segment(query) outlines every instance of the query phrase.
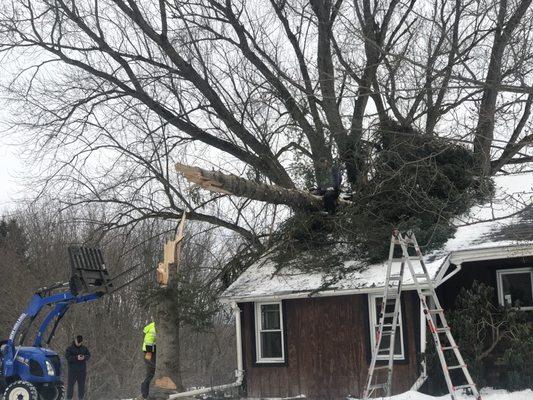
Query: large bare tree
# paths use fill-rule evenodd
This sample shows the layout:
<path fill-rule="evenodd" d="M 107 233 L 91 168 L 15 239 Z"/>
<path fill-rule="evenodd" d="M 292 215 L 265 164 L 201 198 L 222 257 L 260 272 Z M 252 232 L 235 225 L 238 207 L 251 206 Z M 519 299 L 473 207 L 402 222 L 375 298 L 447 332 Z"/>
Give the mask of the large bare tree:
<path fill-rule="evenodd" d="M 257 236 L 265 224 L 250 224 L 266 207 L 248 212 L 251 202 L 209 196 L 190 190 L 174 177 L 173 161 L 180 161 L 246 176 L 249 181 L 273 185 L 278 203 L 295 206 L 292 189 L 328 185 L 329 165 L 335 157 L 346 165 L 348 184 L 356 191 L 371 180 L 375 141 L 371 131 L 376 122 L 393 117 L 400 125 L 418 128 L 420 134 L 440 136 L 473 146 L 480 175 L 492 175 L 513 164 L 531 161 L 529 119 L 533 93 L 529 85 L 531 57 L 531 1 L 470 1 L 458 0 L 420 1 L 272 1 L 259 4 L 247 1 L 169 1 L 97 0 L 89 2 L 58 0 L 14 0 L 3 3 L 1 16 L 2 52 L 17 56 L 17 72 L 8 88 L 31 141 L 48 168 L 41 176 L 54 191 L 58 182 L 68 206 L 93 201 L 109 205 L 112 224 L 121 225 L 148 218 L 176 218 L 187 208 L 192 218 L 232 229 L 258 245 Z M 272 192 L 252 188 L 255 199 L 271 202 Z M 306 195 L 304 205 L 315 200 Z M 212 203 L 223 204 L 222 212 Z"/>

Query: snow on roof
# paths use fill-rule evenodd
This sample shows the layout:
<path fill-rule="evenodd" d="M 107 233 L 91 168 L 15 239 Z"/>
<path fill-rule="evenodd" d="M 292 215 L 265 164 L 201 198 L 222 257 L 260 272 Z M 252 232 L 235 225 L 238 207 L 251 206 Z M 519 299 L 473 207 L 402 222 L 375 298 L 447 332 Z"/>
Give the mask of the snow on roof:
<path fill-rule="evenodd" d="M 495 177 L 496 191 L 495 196 L 489 203 L 472 208 L 468 214 L 453 222 L 458 227 L 454 237 L 449 239 L 442 248 L 426 255 L 426 266 L 432 279 L 441 278 L 453 253 L 460 251 L 480 251 L 497 248 L 512 248 L 525 243 L 533 256 L 533 172 L 501 176 Z M 323 295 L 344 292 L 368 292 L 384 286 L 386 271 L 386 262 L 368 265 L 356 260 L 345 261 L 344 265 L 347 272 L 340 279 L 336 279 L 328 273 L 303 271 L 295 267 L 278 268 L 272 256 L 272 252 L 267 252 L 244 272 L 222 295 L 223 300 L 240 300 L 279 297 L 292 297 L 299 295 L 308 295 L 324 289 Z M 407 270 L 402 284 L 407 285 L 414 283 Z M 421 271 L 419 262 L 414 262 L 415 270 Z M 399 263 L 393 263 L 393 270 L 399 268 Z"/>

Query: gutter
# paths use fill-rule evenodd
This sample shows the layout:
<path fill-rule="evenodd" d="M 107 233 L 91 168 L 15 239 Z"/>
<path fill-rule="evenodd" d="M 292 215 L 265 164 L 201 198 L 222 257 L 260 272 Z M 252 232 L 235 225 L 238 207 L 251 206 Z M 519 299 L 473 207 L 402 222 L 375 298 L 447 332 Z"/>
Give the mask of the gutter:
<path fill-rule="evenodd" d="M 312 291 L 306 291 L 294 293 L 295 292 L 289 292 L 285 294 L 281 293 L 276 295 L 253 296 L 249 297 L 228 297 L 219 299 L 222 303 L 245 302 L 255 302 L 277 300 L 296 299 L 309 298 L 342 296 L 356 294 L 383 293 L 384 286 L 377 287 L 373 287 L 354 289 L 338 289 L 322 290 L 314 292 Z M 402 286 L 404 291 L 415 291 L 417 287 L 413 284 L 403 284 Z"/>
<path fill-rule="evenodd" d="M 235 371 L 236 380 L 231 383 L 194 390 L 179 393 L 170 395 L 167 399 L 174 399 L 199 395 L 215 391 L 238 387 L 242 385 L 244 378 L 244 373 L 242 351 L 241 316 L 241 311 L 236 302 L 232 302 L 232 307 L 235 318 L 236 334 L 237 358 L 237 368 Z"/>
<path fill-rule="evenodd" d="M 466 262 L 480 261 L 511 258 L 524 257 L 533 255 L 533 243 L 529 243 L 525 244 L 520 244 L 488 247 L 476 249 L 467 249 L 452 251 L 450 259 L 451 263 L 456 264 L 460 264 Z"/>

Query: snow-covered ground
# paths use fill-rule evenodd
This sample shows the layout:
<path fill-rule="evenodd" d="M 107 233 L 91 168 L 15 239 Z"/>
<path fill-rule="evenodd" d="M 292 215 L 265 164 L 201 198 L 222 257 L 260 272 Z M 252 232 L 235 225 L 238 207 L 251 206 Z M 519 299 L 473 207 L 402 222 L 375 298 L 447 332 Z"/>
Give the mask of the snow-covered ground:
<path fill-rule="evenodd" d="M 530 389 L 510 393 L 505 390 L 487 388 L 481 389 L 481 395 L 483 400 L 533 400 L 533 391 Z M 452 398 L 448 395 L 437 397 L 427 395 L 414 391 L 410 391 L 398 395 L 386 398 L 381 398 L 384 400 L 449 400 Z M 473 400 L 472 396 L 463 395 L 458 398 L 461 400 Z"/>

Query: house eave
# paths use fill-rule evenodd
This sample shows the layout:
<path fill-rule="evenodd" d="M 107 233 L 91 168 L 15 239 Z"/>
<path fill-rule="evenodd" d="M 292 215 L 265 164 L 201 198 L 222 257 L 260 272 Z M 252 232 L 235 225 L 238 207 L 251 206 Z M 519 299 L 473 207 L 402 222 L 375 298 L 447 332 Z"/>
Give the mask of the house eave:
<path fill-rule="evenodd" d="M 235 296 L 221 297 L 220 300 L 222 303 L 241 302 L 258 302 L 278 300 L 293 299 L 324 297 L 344 296 L 347 295 L 359 294 L 382 293 L 384 286 L 375 286 L 373 287 L 368 287 L 352 289 L 335 289 L 316 291 L 288 292 L 281 292 L 271 295 L 247 296 Z M 415 284 L 407 284 L 403 286 L 403 290 L 406 291 L 416 290 Z"/>
<path fill-rule="evenodd" d="M 477 249 L 469 249 L 453 251 L 450 256 L 450 263 L 452 264 L 459 265 L 466 262 L 485 261 L 489 260 L 515 258 L 520 257 L 533 256 L 533 242 L 523 244 L 489 247 Z"/>
<path fill-rule="evenodd" d="M 468 262 L 521 257 L 528 256 L 533 256 L 533 242 L 516 245 L 497 246 L 474 249 L 468 249 L 452 251 L 443 262 L 438 271 L 435 277 L 436 286 L 439 286 L 446 278 L 450 265 L 454 265 L 459 266 L 463 263 Z M 319 297 L 328 297 L 361 294 L 379 293 L 383 291 L 383 286 L 374 286 L 370 287 L 366 287 L 347 289 L 334 289 L 294 292 L 296 291 L 278 292 L 272 294 L 233 296 L 225 296 L 220 298 L 221 303 L 242 302 L 256 302 L 289 299 L 297 299 Z M 416 290 L 415 284 L 405 284 L 402 290 Z"/>

